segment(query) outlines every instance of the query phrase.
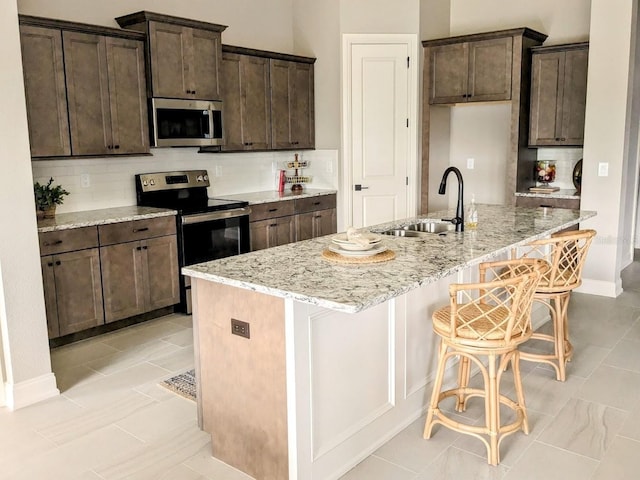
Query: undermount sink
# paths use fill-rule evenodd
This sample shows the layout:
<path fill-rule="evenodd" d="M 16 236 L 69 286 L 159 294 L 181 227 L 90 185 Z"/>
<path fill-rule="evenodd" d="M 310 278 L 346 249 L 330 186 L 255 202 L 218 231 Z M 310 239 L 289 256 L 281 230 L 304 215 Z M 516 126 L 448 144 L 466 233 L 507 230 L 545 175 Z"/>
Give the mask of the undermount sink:
<path fill-rule="evenodd" d="M 443 235 L 455 231 L 455 225 L 449 222 L 428 221 L 411 224 L 401 227 L 394 228 L 381 232 L 381 234 L 402 237 L 417 237 L 434 234 Z"/>

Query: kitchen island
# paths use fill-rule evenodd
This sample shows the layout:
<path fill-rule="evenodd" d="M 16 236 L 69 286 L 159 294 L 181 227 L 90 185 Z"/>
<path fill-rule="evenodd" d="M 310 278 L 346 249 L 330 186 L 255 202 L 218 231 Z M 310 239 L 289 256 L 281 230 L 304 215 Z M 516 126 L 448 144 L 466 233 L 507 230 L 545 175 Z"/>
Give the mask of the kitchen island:
<path fill-rule="evenodd" d="M 212 434 L 212 455 L 260 480 L 277 479 L 317 480 L 338 478 L 424 412 L 435 367 L 436 340 L 432 332 L 430 316 L 434 309 L 448 302 L 449 283 L 475 280 L 474 266 L 483 261 L 509 256 L 512 249 L 595 216 L 595 212 L 479 205 L 479 228 L 461 233 L 429 235 L 418 238 L 384 237 L 383 243 L 397 254 L 394 260 L 375 264 L 347 265 L 329 262 L 320 253 L 332 243 L 329 236 L 183 268 L 183 273 L 193 277 L 194 309 L 194 333 L 199 412 L 202 429 Z M 375 232 L 427 218 L 452 218 L 452 212 L 436 212 L 427 216 L 368 228 Z"/>

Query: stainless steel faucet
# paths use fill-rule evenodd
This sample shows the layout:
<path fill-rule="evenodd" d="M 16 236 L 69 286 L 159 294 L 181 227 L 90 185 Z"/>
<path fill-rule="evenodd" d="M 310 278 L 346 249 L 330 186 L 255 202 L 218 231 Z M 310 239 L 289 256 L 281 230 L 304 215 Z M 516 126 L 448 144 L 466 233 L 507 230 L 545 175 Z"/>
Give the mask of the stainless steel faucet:
<path fill-rule="evenodd" d="M 464 231 L 464 219 L 463 196 L 463 178 L 459 169 L 455 167 L 448 167 L 445 171 L 442 178 L 438 192 L 440 195 L 444 195 L 446 191 L 446 183 L 448 175 L 452 172 L 456 175 L 458 182 L 458 194 L 456 210 L 456 216 L 452 219 L 444 219 L 442 220 L 451 221 L 455 226 L 455 231 L 460 232 Z"/>

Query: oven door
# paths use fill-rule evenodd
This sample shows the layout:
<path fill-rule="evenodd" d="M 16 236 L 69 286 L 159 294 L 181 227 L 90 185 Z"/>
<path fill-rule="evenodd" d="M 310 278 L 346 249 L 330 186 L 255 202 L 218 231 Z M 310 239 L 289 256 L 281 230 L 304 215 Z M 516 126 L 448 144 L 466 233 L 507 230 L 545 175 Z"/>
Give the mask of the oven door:
<path fill-rule="evenodd" d="M 186 266 L 218 259 L 243 253 L 247 253 L 250 249 L 249 207 L 189 215 L 183 215 L 181 219 L 179 247 L 182 261 L 182 266 Z M 181 302 L 186 313 L 191 313 L 190 282 L 190 277 L 180 276 L 184 287 Z"/>

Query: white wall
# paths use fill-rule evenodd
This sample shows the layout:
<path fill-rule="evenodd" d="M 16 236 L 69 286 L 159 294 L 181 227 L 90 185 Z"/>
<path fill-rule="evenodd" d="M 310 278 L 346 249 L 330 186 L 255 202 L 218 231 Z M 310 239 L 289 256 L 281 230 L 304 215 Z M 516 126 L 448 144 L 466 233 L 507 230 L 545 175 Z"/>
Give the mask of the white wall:
<path fill-rule="evenodd" d="M 171 0 L 116 0 L 96 2 L 88 2 L 84 0 L 17 0 L 19 13 L 114 27 L 119 27 L 113 18 L 142 10 L 195 19 L 229 26 L 223 33 L 223 43 L 293 54 L 293 34 L 292 11 L 293 0 L 269 0 L 268 2 L 256 0 L 190 0 L 186 2 Z"/>
<path fill-rule="evenodd" d="M 2 364 L 7 406 L 18 407 L 57 394 L 54 377 L 51 373 L 42 284 L 30 164 L 30 158 L 16 6 L 15 0 L 0 0 L 3 13 L 0 17 L 0 55 L 7 64 L 16 68 L 3 68 L 0 72 L 0 85 L 4 94 L 3 113 L 0 117 L 0 167 L 4 173 L 4 183 L 0 191 L 0 328 L 3 355 Z"/>
<path fill-rule="evenodd" d="M 582 291 L 605 295 L 614 296 L 621 292 L 620 270 L 624 256 L 628 255 L 630 238 L 624 238 L 624 225 L 633 222 L 632 211 L 623 208 L 627 187 L 623 177 L 628 162 L 636 160 L 628 158 L 629 153 L 635 157 L 636 152 L 627 152 L 628 130 L 631 126 L 628 107 L 631 94 L 629 84 L 631 45 L 631 32 L 638 27 L 634 15 L 633 0 L 620 0 L 613 2 L 606 0 L 592 0 L 591 9 L 592 13 L 589 61 L 587 103 L 585 126 L 583 181 L 581 208 L 588 210 L 596 210 L 599 215 L 583 223 L 583 227 L 596 229 L 598 233 L 587 259 L 583 273 L 585 280 Z M 609 162 L 609 174 L 606 178 L 597 175 L 599 162 Z M 637 136 L 637 123 L 634 127 Z"/>

